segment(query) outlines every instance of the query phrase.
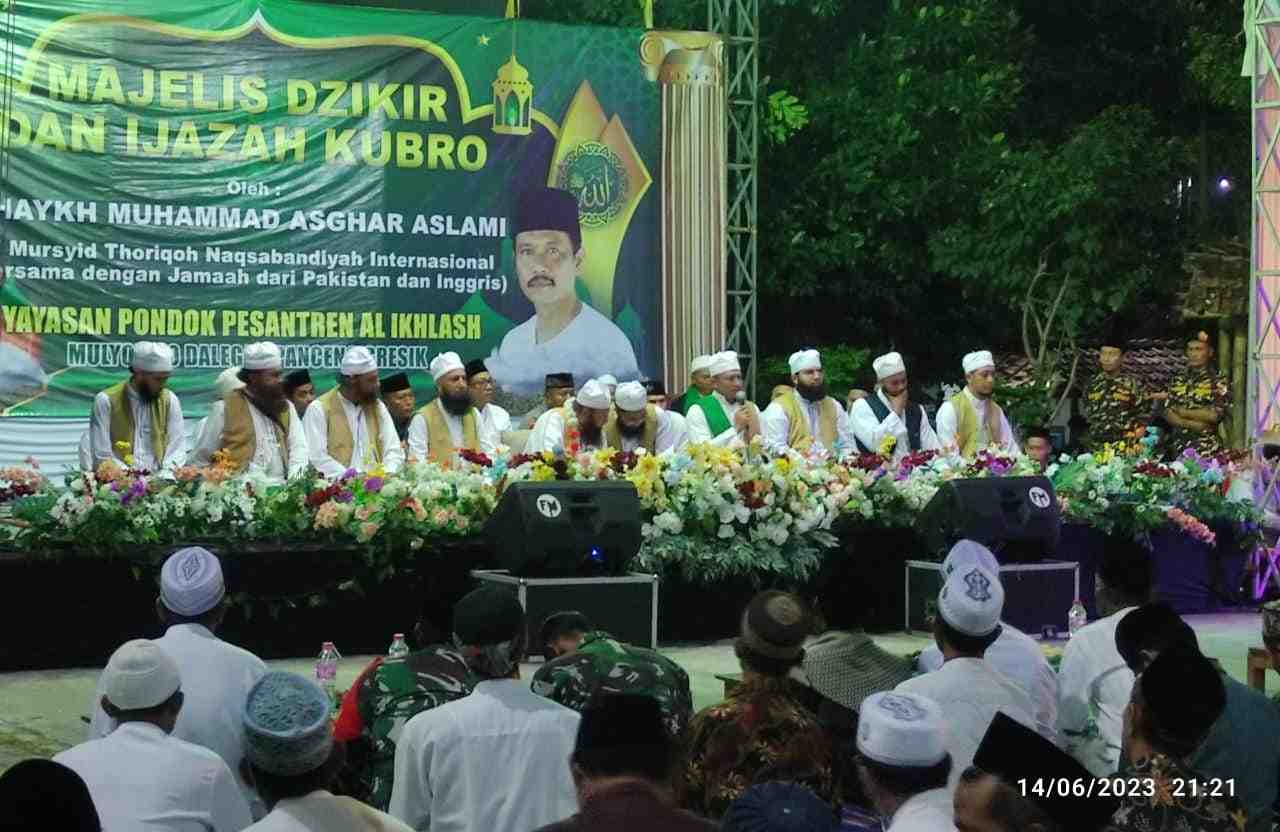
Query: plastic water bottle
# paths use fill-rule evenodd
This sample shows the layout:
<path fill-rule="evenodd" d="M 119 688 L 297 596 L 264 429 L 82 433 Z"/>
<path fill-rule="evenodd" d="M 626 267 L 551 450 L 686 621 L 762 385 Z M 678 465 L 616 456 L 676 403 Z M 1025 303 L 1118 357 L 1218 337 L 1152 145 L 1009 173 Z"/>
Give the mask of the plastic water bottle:
<path fill-rule="evenodd" d="M 403 633 L 397 633 L 393 635 L 393 640 L 387 654 L 387 658 L 393 660 L 402 659 L 407 656 L 410 652 Z"/>
<path fill-rule="evenodd" d="M 1076 599 L 1068 612 L 1068 638 L 1073 637 L 1087 622 L 1087 612 L 1080 599 Z"/>
<path fill-rule="evenodd" d="M 336 682 L 338 664 L 340 656 L 333 642 L 324 642 L 315 667 L 315 680 L 331 699 L 335 696 L 337 681 Z"/>

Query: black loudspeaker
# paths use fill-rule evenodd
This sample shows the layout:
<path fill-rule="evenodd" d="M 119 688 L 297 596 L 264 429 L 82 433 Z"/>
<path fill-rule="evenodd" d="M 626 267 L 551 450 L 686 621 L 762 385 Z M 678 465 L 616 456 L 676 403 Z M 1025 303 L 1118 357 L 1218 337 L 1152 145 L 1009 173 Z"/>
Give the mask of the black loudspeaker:
<path fill-rule="evenodd" d="M 496 563 L 516 577 L 556 577 L 616 575 L 623 572 L 627 563 L 638 551 L 642 541 L 639 497 L 632 483 L 613 481 L 591 482 L 553 482 L 518 482 L 508 486 L 485 527 L 485 532 L 495 549 Z"/>
<path fill-rule="evenodd" d="M 959 539 L 971 539 L 984 544 L 997 554 L 1002 563 L 1028 562 L 1052 557 L 1056 551 L 1060 534 L 1060 516 L 1056 496 L 1050 480 L 1045 477 L 995 477 L 980 479 L 957 479 L 946 482 L 918 516 L 915 529 L 931 555 L 941 558 Z"/>

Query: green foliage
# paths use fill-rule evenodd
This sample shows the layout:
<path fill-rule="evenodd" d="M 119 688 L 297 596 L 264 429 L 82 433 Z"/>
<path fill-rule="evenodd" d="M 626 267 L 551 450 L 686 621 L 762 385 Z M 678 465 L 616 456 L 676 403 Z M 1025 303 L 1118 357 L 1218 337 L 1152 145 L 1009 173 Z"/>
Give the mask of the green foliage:
<path fill-rule="evenodd" d="M 841 344 L 816 347 L 821 354 L 826 385 L 831 394 L 842 401 L 848 390 L 865 383 L 864 379 L 872 357 L 870 351 Z M 763 359 L 757 372 L 760 385 L 760 395 L 765 399 L 774 384 L 790 383 L 789 354 L 768 356 Z"/>
<path fill-rule="evenodd" d="M 761 125 L 766 137 L 774 144 L 785 144 L 788 139 L 806 126 L 809 122 L 808 108 L 793 95 L 783 89 L 769 94 L 767 101 L 767 114 Z"/>
<path fill-rule="evenodd" d="M 1051 412 L 1056 401 L 1041 386 L 1029 385 L 1014 387 L 998 385 L 994 397 L 1016 430 L 1024 430 L 1030 427 L 1043 427 L 1048 425 Z"/>

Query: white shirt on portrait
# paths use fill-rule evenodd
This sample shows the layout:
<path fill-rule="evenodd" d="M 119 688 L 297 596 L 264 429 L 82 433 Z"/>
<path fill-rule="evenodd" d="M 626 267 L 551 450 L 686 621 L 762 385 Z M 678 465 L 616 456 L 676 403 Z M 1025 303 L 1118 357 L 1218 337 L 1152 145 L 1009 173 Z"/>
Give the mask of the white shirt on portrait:
<path fill-rule="evenodd" d="M 522 395 L 531 395 L 543 390 L 547 373 L 569 372 L 577 379 L 593 378 L 612 373 L 620 382 L 638 379 L 640 375 L 636 355 L 630 341 L 618 326 L 587 303 L 582 303 L 579 312 L 565 329 L 545 343 L 536 343 L 537 315 L 506 333 L 499 347 L 484 361 L 496 384 L 504 390 Z"/>

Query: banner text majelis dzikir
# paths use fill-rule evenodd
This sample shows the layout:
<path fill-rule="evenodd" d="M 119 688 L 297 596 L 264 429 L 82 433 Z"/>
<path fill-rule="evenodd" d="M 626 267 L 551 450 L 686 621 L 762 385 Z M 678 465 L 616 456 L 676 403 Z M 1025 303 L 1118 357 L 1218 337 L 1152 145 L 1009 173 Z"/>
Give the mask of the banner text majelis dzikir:
<path fill-rule="evenodd" d="M 287 214 L 275 209 L 242 208 L 237 206 L 197 206 L 119 202 L 107 202 L 107 224 L 119 226 L 154 226 L 188 228 L 278 230 L 344 233 L 388 233 L 438 237 L 469 237 L 499 239 L 507 237 L 507 218 L 499 216 L 460 216 L 449 214 L 417 214 L 412 216 L 395 212 L 330 211 L 319 209 L 295 210 Z M 0 201 L 0 217 L 9 220 L 93 224 L 100 222 L 99 202 L 92 201 L 31 199 L 7 197 Z"/>

